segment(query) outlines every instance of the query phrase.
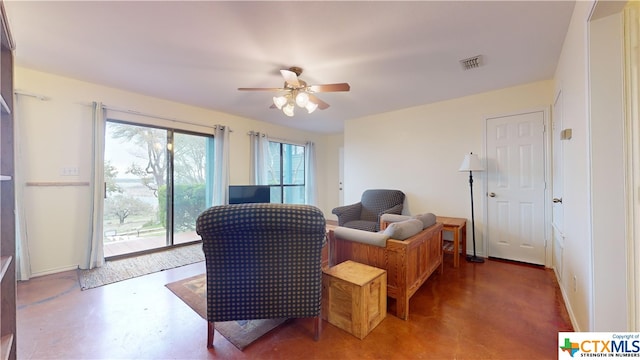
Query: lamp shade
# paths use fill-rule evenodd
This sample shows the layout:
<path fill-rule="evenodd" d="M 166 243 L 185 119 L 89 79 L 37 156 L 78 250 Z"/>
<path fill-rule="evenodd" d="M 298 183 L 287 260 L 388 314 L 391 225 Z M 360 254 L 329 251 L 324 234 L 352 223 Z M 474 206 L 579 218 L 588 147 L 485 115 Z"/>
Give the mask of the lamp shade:
<path fill-rule="evenodd" d="M 484 171 L 484 168 L 482 164 L 476 154 L 471 153 L 467 154 L 466 154 L 464 159 L 459 169 L 459 171 Z"/>

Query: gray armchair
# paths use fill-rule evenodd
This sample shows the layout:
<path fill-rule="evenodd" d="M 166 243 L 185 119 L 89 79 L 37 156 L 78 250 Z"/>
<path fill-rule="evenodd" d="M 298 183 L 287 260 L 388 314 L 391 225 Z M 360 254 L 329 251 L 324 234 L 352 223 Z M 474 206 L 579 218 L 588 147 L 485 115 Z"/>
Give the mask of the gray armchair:
<path fill-rule="evenodd" d="M 333 214 L 337 215 L 338 219 L 338 225 L 345 227 L 368 231 L 380 231 L 380 217 L 384 214 L 402 214 L 405 195 L 401 190 L 375 189 L 369 189 L 364 192 L 359 203 L 337 207 L 332 210 Z"/>
<path fill-rule="evenodd" d="M 319 338 L 321 302 L 321 253 L 326 237 L 326 222 L 323 214 L 318 208 L 307 205 L 267 204 L 240 204 L 215 206 L 203 212 L 197 219 L 196 230 L 202 238 L 206 264 L 207 308 L 208 332 L 207 347 L 213 348 L 214 322 L 219 321 L 315 317 L 315 339 Z"/>

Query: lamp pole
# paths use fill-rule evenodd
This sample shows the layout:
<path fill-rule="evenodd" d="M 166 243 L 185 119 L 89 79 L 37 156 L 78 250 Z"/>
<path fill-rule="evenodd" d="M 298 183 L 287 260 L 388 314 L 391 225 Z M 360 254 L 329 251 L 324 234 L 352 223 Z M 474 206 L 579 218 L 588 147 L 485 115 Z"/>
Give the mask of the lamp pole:
<path fill-rule="evenodd" d="M 459 171 L 469 171 L 469 181 L 471 201 L 471 218 L 472 228 L 473 250 L 473 256 L 466 255 L 466 260 L 469 262 L 479 263 L 483 263 L 484 259 L 476 255 L 475 222 L 474 212 L 473 193 L 473 171 L 483 171 L 484 169 L 478 157 L 471 152 L 465 156 L 462 164 L 459 169 Z"/>
<path fill-rule="evenodd" d="M 474 251 L 473 256 L 467 255 L 466 260 L 470 262 L 479 263 L 483 263 L 485 259 L 477 257 L 476 252 L 475 229 L 474 211 L 473 194 L 473 179 L 472 172 L 470 169 L 469 174 L 469 179 L 471 202 L 471 211 L 472 229 L 473 251 Z"/>

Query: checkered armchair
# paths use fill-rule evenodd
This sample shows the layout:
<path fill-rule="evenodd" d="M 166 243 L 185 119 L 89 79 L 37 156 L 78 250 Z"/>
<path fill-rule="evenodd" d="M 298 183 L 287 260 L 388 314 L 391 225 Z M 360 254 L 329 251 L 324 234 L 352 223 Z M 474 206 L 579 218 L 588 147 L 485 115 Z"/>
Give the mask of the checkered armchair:
<path fill-rule="evenodd" d="M 326 237 L 326 222 L 323 214 L 317 207 L 307 205 L 269 204 L 263 203 L 214 206 L 203 212 L 197 219 L 196 231 L 202 238 L 206 264 L 207 288 L 207 310 L 208 330 L 207 347 L 213 347 L 214 323 L 219 321 L 314 317 L 316 341 L 319 336 L 321 301 L 321 253 Z"/>
<path fill-rule="evenodd" d="M 340 226 L 362 230 L 376 232 L 380 230 L 380 217 L 384 214 L 402 214 L 405 195 L 401 190 L 373 189 L 369 189 L 364 192 L 359 203 L 333 208 L 332 213 L 338 216 L 338 225 Z"/>

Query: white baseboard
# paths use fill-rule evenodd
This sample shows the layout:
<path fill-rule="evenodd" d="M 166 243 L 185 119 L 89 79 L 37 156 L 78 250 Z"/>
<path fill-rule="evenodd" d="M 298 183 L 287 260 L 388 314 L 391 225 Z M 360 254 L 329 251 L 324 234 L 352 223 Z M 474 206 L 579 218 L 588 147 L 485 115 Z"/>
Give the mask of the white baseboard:
<path fill-rule="evenodd" d="M 60 268 L 52 269 L 47 270 L 31 274 L 31 278 L 32 278 L 53 274 L 72 270 L 77 270 L 79 265 L 75 265 L 71 266 L 72 265 L 69 266 Z"/>
<path fill-rule="evenodd" d="M 561 291 L 562 297 L 566 308 L 570 318 L 571 323 L 574 329 L 574 332 L 580 332 L 582 331 L 579 327 L 567 295 L 561 281 L 560 282 L 560 277 L 559 277 L 555 267 L 553 267 L 554 275 L 555 273 L 556 280 Z"/>

